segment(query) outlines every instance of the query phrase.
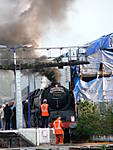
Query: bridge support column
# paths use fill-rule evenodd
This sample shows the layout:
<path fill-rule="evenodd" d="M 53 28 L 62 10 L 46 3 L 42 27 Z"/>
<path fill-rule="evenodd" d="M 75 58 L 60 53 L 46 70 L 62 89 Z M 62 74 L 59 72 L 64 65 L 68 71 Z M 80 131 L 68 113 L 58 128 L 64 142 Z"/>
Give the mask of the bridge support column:
<path fill-rule="evenodd" d="M 16 80 L 15 78 L 16 90 L 16 123 L 17 129 L 22 128 L 23 128 L 23 108 L 22 103 L 21 88 L 21 71 L 19 70 L 15 70 L 15 76 Z"/>

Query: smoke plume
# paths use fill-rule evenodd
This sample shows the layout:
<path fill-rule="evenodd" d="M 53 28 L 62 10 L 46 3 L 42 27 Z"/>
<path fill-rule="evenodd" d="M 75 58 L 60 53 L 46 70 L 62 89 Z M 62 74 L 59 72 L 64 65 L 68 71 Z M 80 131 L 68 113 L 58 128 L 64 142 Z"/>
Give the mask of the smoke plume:
<path fill-rule="evenodd" d="M 51 67 L 52 68 L 48 67 L 50 68 L 38 68 L 39 71 L 42 76 L 46 76 L 51 82 L 58 82 L 59 83 L 61 78 L 61 74 L 59 70 L 57 68 Z M 46 56 L 44 57 L 45 56 L 41 57 L 40 56 L 40 60 L 44 62 L 44 61 L 47 62 L 49 61 L 47 60 Z"/>
<path fill-rule="evenodd" d="M 48 79 L 49 80 L 52 82 L 59 83 L 61 79 L 61 75 L 60 71 L 56 68 L 55 67 L 51 67 L 47 68 L 40 67 L 38 68 L 32 69 L 32 73 L 39 72 L 41 76 L 46 76 Z M 41 62 L 46 62 L 46 63 L 50 61 L 47 59 L 47 56 L 43 56 L 45 55 L 42 56 L 37 59 L 36 59 L 35 63 L 37 64 Z M 29 72 L 27 69 L 27 74 Z M 24 73 L 26 73 L 25 70 Z"/>
<path fill-rule="evenodd" d="M 4 13 L 1 14 L 5 16 L 6 17 L 1 16 L 0 22 L 1 20 L 0 27 L 0 44 L 11 45 L 24 44 L 29 43 L 33 41 L 37 42 L 40 37 L 44 34 L 44 30 L 46 33 L 46 28 L 51 22 L 54 23 L 63 21 L 66 16 L 67 9 L 71 2 L 75 0 L 0 0 L 2 1 L 0 7 L 5 6 L 1 9 Z M 7 16 L 5 12 L 6 10 L 8 12 Z"/>
<path fill-rule="evenodd" d="M 44 32 L 47 32 L 47 28 L 51 22 L 55 24 L 59 22 L 61 23 L 62 22 L 63 24 L 64 18 L 65 20 L 67 10 L 70 5 L 74 0 L 1 0 L 0 7 L 1 12 L 0 19 L 0 44 L 8 45 L 9 46 L 13 46 L 23 44 L 32 43 L 37 43 L 37 42 L 44 34 Z M 47 70 L 45 69 L 39 69 L 40 73 L 46 75 L 50 81 L 52 76 L 52 80 L 58 76 L 58 69 L 56 72 L 56 69 L 50 69 L 50 70 L 47 74 Z M 29 55 L 31 55 L 30 52 Z"/>

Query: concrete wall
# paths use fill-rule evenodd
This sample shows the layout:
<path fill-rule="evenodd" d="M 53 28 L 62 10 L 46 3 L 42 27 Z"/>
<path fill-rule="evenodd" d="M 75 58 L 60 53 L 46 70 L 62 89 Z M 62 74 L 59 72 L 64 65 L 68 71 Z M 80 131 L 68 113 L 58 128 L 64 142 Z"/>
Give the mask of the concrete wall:
<path fill-rule="evenodd" d="M 26 128 L 28 129 L 21 128 L 23 129 L 18 129 L 18 133 L 23 136 L 30 141 L 35 145 L 37 146 L 41 144 L 55 144 L 56 138 L 55 139 L 54 129 L 50 128 Z"/>

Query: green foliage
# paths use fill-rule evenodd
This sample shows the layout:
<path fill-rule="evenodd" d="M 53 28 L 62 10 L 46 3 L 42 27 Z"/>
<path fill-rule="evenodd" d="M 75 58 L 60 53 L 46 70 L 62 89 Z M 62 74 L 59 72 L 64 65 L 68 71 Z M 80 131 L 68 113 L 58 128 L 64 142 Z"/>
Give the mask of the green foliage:
<path fill-rule="evenodd" d="M 89 101 L 84 101 L 86 102 L 80 102 L 79 105 L 79 113 L 80 111 L 79 116 L 78 123 L 76 131 L 76 135 L 77 139 L 88 139 L 90 136 L 95 135 L 111 135 L 113 132 L 113 118 L 112 107 L 108 107 L 108 110 L 103 113 L 100 113 L 98 110 L 97 105 L 92 105 L 94 104 L 87 102 Z"/>
<path fill-rule="evenodd" d="M 101 148 L 101 150 L 106 150 L 106 145 L 103 145 Z"/>

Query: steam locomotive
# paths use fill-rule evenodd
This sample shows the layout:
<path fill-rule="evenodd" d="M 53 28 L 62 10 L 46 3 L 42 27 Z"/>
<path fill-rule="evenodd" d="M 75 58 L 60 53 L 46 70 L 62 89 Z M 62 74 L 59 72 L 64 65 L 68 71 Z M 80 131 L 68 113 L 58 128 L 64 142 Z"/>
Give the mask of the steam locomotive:
<path fill-rule="evenodd" d="M 63 122 L 65 137 L 68 133 L 68 138 L 72 132 L 71 131 L 76 128 L 75 108 L 75 106 L 74 97 L 72 92 L 73 91 L 71 91 L 64 87 L 59 84 L 53 84 L 52 82 L 52 84 L 43 90 L 39 90 L 39 89 L 30 94 L 31 108 L 31 126 L 35 127 L 38 123 L 38 127 L 42 126 L 41 125 L 41 120 L 39 116 L 39 110 L 40 106 L 43 101 L 43 99 L 47 99 L 47 100 L 49 107 L 50 114 L 49 119 L 49 125 L 51 128 L 54 121 L 58 115 L 61 116 L 62 122 Z"/>
<path fill-rule="evenodd" d="M 70 125 L 73 118 L 73 122 L 75 119 L 75 109 L 74 98 L 73 93 L 64 87 L 59 84 L 53 84 L 49 86 L 50 87 L 45 88 L 42 94 L 42 100 L 46 98 L 47 99 L 50 110 L 50 117 L 49 122 L 51 123 L 55 120 L 57 116 L 61 116 L 64 126 L 64 128 L 69 128 Z"/>

